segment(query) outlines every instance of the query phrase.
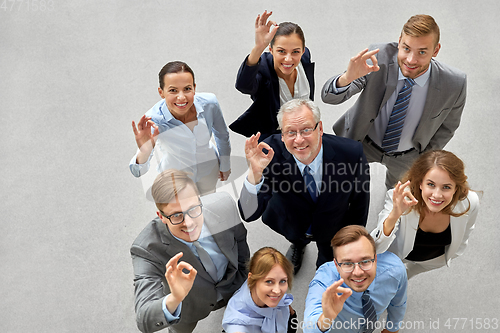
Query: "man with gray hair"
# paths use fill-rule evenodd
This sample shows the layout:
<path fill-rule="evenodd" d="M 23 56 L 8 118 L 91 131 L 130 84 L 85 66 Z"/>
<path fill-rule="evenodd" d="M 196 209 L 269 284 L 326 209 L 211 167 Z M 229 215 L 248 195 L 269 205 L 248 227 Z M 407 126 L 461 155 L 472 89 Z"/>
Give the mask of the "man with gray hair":
<path fill-rule="evenodd" d="M 259 143 L 260 132 L 246 139 L 245 150 L 249 171 L 238 202 L 241 215 L 246 222 L 253 221 L 262 216 L 263 222 L 291 242 L 287 257 L 293 263 L 295 274 L 300 269 L 305 247 L 312 240 L 316 241 L 318 250 L 317 267 L 333 259 L 330 242 L 335 233 L 344 226 L 354 224 L 365 226 L 369 207 L 369 189 L 370 185 L 369 168 L 360 143 L 352 140 L 323 133 L 320 110 L 312 101 L 304 99 L 295 99 L 283 104 L 277 116 L 281 132 L 271 136 Z"/>

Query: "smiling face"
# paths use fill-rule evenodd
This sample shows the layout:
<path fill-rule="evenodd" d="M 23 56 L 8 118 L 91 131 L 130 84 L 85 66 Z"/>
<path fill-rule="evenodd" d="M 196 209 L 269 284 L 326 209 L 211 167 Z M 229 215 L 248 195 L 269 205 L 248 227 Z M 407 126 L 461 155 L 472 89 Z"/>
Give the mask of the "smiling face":
<path fill-rule="evenodd" d="M 293 155 L 301 162 L 307 165 L 311 163 L 316 157 L 321 149 L 323 130 L 321 121 L 319 121 L 317 128 L 307 137 L 302 136 L 299 132 L 307 128 L 314 128 L 316 124 L 312 111 L 306 105 L 301 105 L 299 108 L 292 112 L 288 112 L 283 115 L 282 125 L 283 124 L 282 132 L 297 132 L 296 138 L 288 138 L 282 134 L 282 139 L 288 151 Z"/>
<path fill-rule="evenodd" d="M 428 211 L 432 213 L 437 213 L 441 211 L 451 203 L 456 190 L 456 184 L 450 177 L 446 171 L 438 167 L 434 167 L 428 171 L 420 185 L 421 194 Z"/>
<path fill-rule="evenodd" d="M 273 56 L 274 68 L 278 76 L 284 78 L 290 76 L 298 65 L 305 50 L 303 46 L 303 41 L 296 32 L 289 35 L 283 35 L 276 38 L 272 47 L 269 47 L 270 52 Z"/>
<path fill-rule="evenodd" d="M 354 291 L 359 292 L 365 291 L 373 281 L 376 275 L 376 267 L 377 261 L 373 246 L 367 238 L 363 236 L 356 241 L 340 246 L 336 247 L 335 252 L 335 264 L 340 275 L 344 279 L 344 283 Z M 375 261 L 370 269 L 366 271 L 362 270 L 357 264 L 353 271 L 349 273 L 344 272 L 336 263 L 344 263 L 348 262 L 355 263 L 365 260 L 373 259 L 375 257 Z"/>
<path fill-rule="evenodd" d="M 255 304 L 260 307 L 276 307 L 285 294 L 288 289 L 288 278 L 286 273 L 279 264 L 275 264 L 265 277 L 257 281 L 254 287 L 251 291 L 252 298 Z M 250 272 L 248 276 L 252 276 Z"/>
<path fill-rule="evenodd" d="M 416 37 L 407 35 L 403 32 L 399 40 L 398 50 L 398 64 L 402 72 L 405 77 L 414 79 L 426 72 L 429 68 L 432 57 L 436 57 L 440 49 L 440 44 L 436 42 L 436 38 L 435 34 L 431 33 L 420 37 Z"/>
<path fill-rule="evenodd" d="M 175 118 L 180 120 L 186 116 L 189 111 L 195 111 L 194 105 L 195 85 L 193 81 L 193 76 L 188 72 L 180 72 L 176 73 L 172 73 L 164 75 L 164 88 L 158 88 L 158 91 L 161 97 L 164 98 L 168 109 Z"/>
<path fill-rule="evenodd" d="M 199 216 L 195 218 L 191 218 L 188 214 L 184 214 L 184 220 L 182 223 L 175 225 L 172 224 L 169 219 L 165 217 L 175 213 L 184 212 L 191 208 L 200 204 L 200 199 L 195 189 L 190 185 L 189 185 L 179 192 L 174 201 L 161 207 L 164 217 L 159 210 L 157 214 L 170 231 L 173 236 L 188 242 L 193 242 L 199 238 L 203 224 L 203 213 Z"/>

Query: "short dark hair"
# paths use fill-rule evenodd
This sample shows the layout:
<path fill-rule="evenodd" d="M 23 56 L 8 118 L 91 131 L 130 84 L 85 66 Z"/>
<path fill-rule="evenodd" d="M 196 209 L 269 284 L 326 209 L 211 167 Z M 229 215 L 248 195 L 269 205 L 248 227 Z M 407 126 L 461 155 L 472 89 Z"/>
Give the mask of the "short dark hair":
<path fill-rule="evenodd" d="M 195 78 L 193 70 L 185 63 L 181 61 L 174 61 L 167 63 L 160 71 L 158 75 L 159 77 L 159 85 L 162 90 L 164 87 L 164 76 L 168 74 L 184 72 L 187 72 L 191 74 L 193 78 L 193 84 L 195 84 Z"/>
<path fill-rule="evenodd" d="M 291 22 L 283 22 L 281 23 L 280 23 L 276 33 L 270 43 L 271 48 L 272 47 L 277 37 L 282 36 L 288 36 L 292 34 L 297 34 L 301 40 L 302 42 L 302 47 L 305 48 L 305 39 L 304 34 L 302 30 L 299 25 L 296 24 Z"/>
<path fill-rule="evenodd" d="M 335 258 L 335 252 L 336 248 L 344 245 L 352 243 L 358 241 L 362 237 L 366 237 L 371 244 L 373 248 L 374 256 L 376 253 L 376 248 L 374 239 L 372 237 L 364 227 L 359 225 L 348 225 L 339 230 L 335 235 L 331 241 L 331 245 L 333 249 L 333 254 Z"/>

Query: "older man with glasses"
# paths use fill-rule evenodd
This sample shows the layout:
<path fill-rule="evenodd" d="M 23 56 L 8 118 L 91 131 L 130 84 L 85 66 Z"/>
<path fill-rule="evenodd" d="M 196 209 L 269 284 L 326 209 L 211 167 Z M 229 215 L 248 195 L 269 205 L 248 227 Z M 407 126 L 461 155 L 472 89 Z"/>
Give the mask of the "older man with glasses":
<path fill-rule="evenodd" d="M 304 333 L 315 333 L 331 331 L 347 333 L 354 333 L 363 332 L 370 333 L 385 326 L 382 332 L 398 332 L 406 311 L 407 287 L 407 278 L 405 266 L 397 256 L 390 252 L 386 252 L 377 255 L 374 240 L 364 227 L 352 225 L 343 228 L 332 238 L 331 245 L 333 249 L 334 260 L 321 266 L 310 284 L 306 302 L 306 308 L 302 325 Z M 387 319 L 383 325 L 378 319 L 385 310 L 387 310 Z"/>
<path fill-rule="evenodd" d="M 246 239 L 247 231 L 241 222 L 234 200 L 225 192 L 210 194 L 200 198 L 195 184 L 186 172 L 171 169 L 163 171 L 155 180 L 151 192 L 157 207 L 157 217 L 148 224 L 134 242 L 131 251 L 134 269 L 135 301 L 138 328 L 144 333 L 160 330 L 168 327 L 170 332 L 188 333 L 193 331 L 198 321 L 208 316 L 210 312 L 225 306 L 232 295 L 247 278 L 246 263 L 249 259 L 249 249 Z"/>
<path fill-rule="evenodd" d="M 282 105 L 277 117 L 281 132 L 271 136 L 259 143 L 260 132 L 246 140 L 245 149 L 249 170 L 239 201 L 240 213 L 245 221 L 253 221 L 262 216 L 263 222 L 292 243 L 286 255 L 293 262 L 295 274 L 300 269 L 305 248 L 310 241 L 316 241 L 318 252 L 316 267 L 333 259 L 330 246 L 330 241 L 337 231 L 347 225 L 356 224 L 365 226 L 368 213 L 370 180 L 369 168 L 360 142 L 323 133 L 320 110 L 312 101 L 304 99 L 294 99 Z"/>

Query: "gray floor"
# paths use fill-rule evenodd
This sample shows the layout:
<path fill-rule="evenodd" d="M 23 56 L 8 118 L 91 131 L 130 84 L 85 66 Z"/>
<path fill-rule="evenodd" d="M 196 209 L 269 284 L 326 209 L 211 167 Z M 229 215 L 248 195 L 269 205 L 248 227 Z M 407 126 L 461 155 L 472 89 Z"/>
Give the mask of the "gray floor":
<path fill-rule="evenodd" d="M 195 71 L 198 91 L 214 92 L 218 97 L 227 122 L 231 122 L 249 106 L 251 100 L 234 89 L 237 68 L 253 46 L 253 21 L 263 9 L 274 10 L 273 20 L 298 22 L 305 32 L 307 45 L 316 64 L 316 99 L 323 83 L 331 76 L 344 70 L 350 57 L 372 43 L 397 40 L 402 25 L 413 14 L 426 13 L 434 16 L 442 30 L 442 49 L 437 58 L 468 73 L 468 98 L 461 126 L 447 148 L 464 159 L 472 188 L 483 191 L 480 214 L 466 253 L 447 268 L 417 276 L 410 284 L 409 291 L 406 332 L 483 332 L 488 317 L 491 326 L 500 320 L 498 300 L 500 275 L 498 210 L 492 197 L 498 184 L 498 137 L 500 72 L 498 68 L 499 42 L 498 1 L 421 1 L 410 3 L 395 1 L 275 1 L 271 6 L 269 1 L 37 1 L 3 1 L 0 10 L 0 78 L 0 153 L 3 169 L 0 188 L 0 266 L 0 332 L 136 332 L 133 304 L 132 270 L 129 247 L 137 234 L 154 215 L 154 205 L 145 198 L 141 181 L 129 174 L 128 163 L 136 148 L 130 124 L 158 100 L 157 73 L 167 61 L 185 60 Z M 307 247 L 305 263 L 294 284 L 295 308 L 302 314 L 308 281 L 314 276 L 315 246 Z M 269 243 L 286 252 L 287 242 L 260 222 L 248 224 L 251 252 Z M 221 189 L 237 194 L 241 186 L 243 138 L 231 133 L 235 164 L 230 181 Z M 368 228 L 373 228 L 383 201 L 383 168 L 375 165 L 372 170 L 372 203 Z M 326 105 L 319 101 L 326 132 L 351 103 L 338 106 Z M 220 332 L 221 310 L 200 323 L 196 332 Z"/>

